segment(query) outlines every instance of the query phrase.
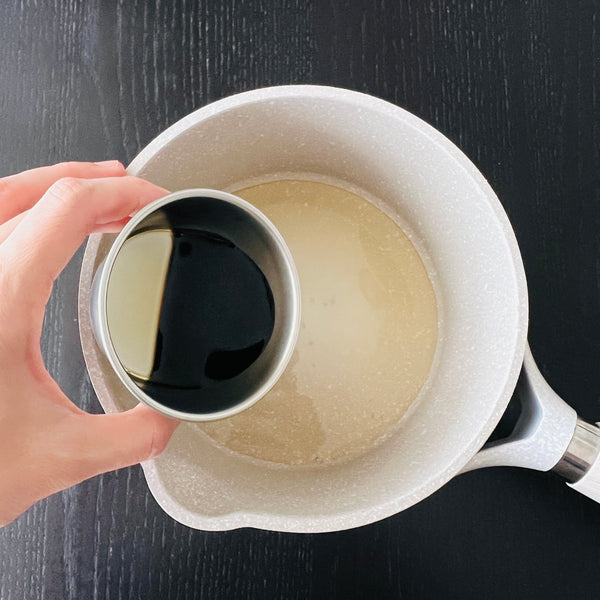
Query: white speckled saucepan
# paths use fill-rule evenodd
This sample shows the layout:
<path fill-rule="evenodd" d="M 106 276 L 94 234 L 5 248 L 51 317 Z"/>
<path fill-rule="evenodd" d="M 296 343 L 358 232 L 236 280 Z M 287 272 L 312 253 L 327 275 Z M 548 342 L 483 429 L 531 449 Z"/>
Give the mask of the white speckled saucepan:
<path fill-rule="evenodd" d="M 322 532 L 365 525 L 398 512 L 425 498 L 462 471 L 485 466 L 518 465 L 543 470 L 555 468 L 570 479 L 576 489 L 600 500 L 600 475 L 597 464 L 599 429 L 578 420 L 575 412 L 552 392 L 540 375 L 527 348 L 528 302 L 524 271 L 515 236 L 500 202 L 481 174 L 457 147 L 428 124 L 397 106 L 358 92 L 319 86 L 283 86 L 256 90 L 217 101 L 183 118 L 153 140 L 134 160 L 127 170 L 173 191 L 189 188 L 237 189 L 240 183 L 278 174 L 303 173 L 336 180 L 351 188 L 366 191 L 406 230 L 419 250 L 435 286 L 439 313 L 439 336 L 434 363 L 426 385 L 392 437 L 365 454 L 346 463 L 312 468 L 286 468 L 249 460 L 218 448 L 192 424 L 182 423 L 164 454 L 142 465 L 151 491 L 164 510 L 179 522 L 202 530 L 223 530 L 245 526 L 292 532 Z M 109 413 L 131 407 L 133 400 L 111 369 L 92 335 L 89 320 L 89 291 L 94 271 L 108 251 L 113 237 L 97 235 L 90 237 L 82 268 L 79 303 L 82 344 L 91 379 L 103 408 Z M 502 416 L 518 383 L 524 409 L 511 438 L 481 449 Z"/>

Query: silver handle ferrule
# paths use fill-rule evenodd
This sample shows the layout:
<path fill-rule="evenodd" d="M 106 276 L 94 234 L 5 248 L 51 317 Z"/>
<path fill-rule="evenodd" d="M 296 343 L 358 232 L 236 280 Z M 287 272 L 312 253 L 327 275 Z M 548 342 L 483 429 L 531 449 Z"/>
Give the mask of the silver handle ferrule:
<path fill-rule="evenodd" d="M 576 424 L 573 436 L 564 454 L 557 464 L 552 469 L 552 470 L 567 479 L 569 483 L 574 483 L 583 477 L 600 453 L 600 428 L 594 425 L 588 423 L 578 418 Z"/>

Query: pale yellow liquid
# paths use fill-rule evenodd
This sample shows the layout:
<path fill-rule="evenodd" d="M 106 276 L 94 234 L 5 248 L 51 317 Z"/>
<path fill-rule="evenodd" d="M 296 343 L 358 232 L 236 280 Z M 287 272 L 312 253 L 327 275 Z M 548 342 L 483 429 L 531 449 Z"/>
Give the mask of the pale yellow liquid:
<path fill-rule="evenodd" d="M 197 425 L 217 442 L 235 452 L 263 460 L 287 464 L 322 464 L 346 459 L 365 451 L 392 432 L 418 394 L 427 378 L 433 359 L 437 337 L 437 306 L 433 288 L 417 250 L 396 223 L 367 200 L 338 187 L 306 180 L 278 180 L 246 188 L 235 192 L 264 212 L 281 232 L 291 251 L 299 273 L 302 296 L 302 322 L 297 346 L 288 368 L 273 389 L 253 407 L 231 418 Z"/>
<path fill-rule="evenodd" d="M 129 373 L 141 379 L 148 379 L 152 371 L 162 299 L 173 241 L 173 235 L 170 231 L 160 230 L 143 232 L 126 240 L 119 252 L 112 268 L 107 291 L 107 320 L 110 336 L 116 353 L 121 363 Z"/>

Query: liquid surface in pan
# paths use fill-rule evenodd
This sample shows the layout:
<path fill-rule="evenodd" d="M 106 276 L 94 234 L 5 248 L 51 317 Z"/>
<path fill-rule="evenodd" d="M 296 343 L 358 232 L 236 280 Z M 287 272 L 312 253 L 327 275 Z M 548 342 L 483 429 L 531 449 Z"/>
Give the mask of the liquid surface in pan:
<path fill-rule="evenodd" d="M 293 255 L 299 274 L 302 297 L 302 320 L 298 342 L 290 364 L 274 388 L 254 406 L 230 418 L 197 425 L 217 443 L 232 451 L 258 459 L 290 465 L 325 464 L 344 460 L 368 450 L 393 432 L 426 381 L 433 360 L 437 339 L 437 306 L 433 287 L 417 250 L 399 226 L 383 212 L 365 199 L 340 187 L 314 181 L 286 179 L 267 182 L 234 192 L 264 212 L 281 232 Z"/>

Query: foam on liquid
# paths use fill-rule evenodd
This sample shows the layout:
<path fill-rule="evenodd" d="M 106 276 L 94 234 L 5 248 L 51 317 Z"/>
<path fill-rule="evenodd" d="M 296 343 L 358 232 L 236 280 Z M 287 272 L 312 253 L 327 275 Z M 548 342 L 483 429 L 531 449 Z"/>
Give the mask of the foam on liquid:
<path fill-rule="evenodd" d="M 272 390 L 253 407 L 228 419 L 197 425 L 217 442 L 235 452 L 259 459 L 286 464 L 320 464 L 339 461 L 364 452 L 392 432 L 426 381 L 433 359 L 437 337 L 437 307 L 433 288 L 418 252 L 396 223 L 372 204 L 355 194 L 333 185 L 303 180 L 278 180 L 238 190 L 237 194 L 264 212 L 281 232 L 291 250 L 299 273 L 302 296 L 302 323 L 296 350 L 286 371 Z"/>

